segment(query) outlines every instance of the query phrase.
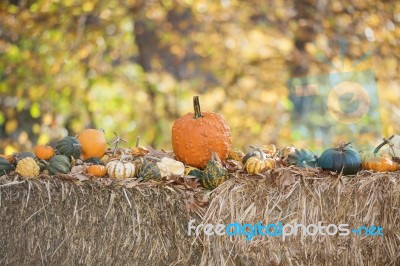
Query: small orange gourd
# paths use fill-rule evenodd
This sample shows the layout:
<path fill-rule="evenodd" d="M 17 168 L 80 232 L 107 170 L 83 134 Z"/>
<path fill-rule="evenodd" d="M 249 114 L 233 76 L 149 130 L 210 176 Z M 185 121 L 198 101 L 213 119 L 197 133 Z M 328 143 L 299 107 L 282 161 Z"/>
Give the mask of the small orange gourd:
<path fill-rule="evenodd" d="M 86 168 L 86 172 L 90 175 L 97 177 L 103 177 L 107 172 L 106 167 L 103 165 L 91 165 Z"/>
<path fill-rule="evenodd" d="M 193 96 L 194 113 L 189 113 L 176 120 L 172 129 L 172 143 L 174 154 L 179 161 L 191 166 L 203 169 L 211 158 L 211 150 L 217 153 L 221 160 L 226 160 L 231 146 L 231 135 L 229 126 L 223 117 L 218 114 L 211 112 L 201 112 L 199 100 L 199 96 Z"/>
<path fill-rule="evenodd" d="M 94 129 L 86 129 L 81 132 L 77 137 L 78 140 L 82 147 L 82 156 L 83 160 L 93 157 L 101 158 L 104 154 L 106 150 L 107 146 L 107 142 L 103 131 Z"/>
<path fill-rule="evenodd" d="M 37 158 L 44 160 L 49 160 L 54 154 L 54 150 L 51 146 L 47 145 L 39 145 L 35 147 L 34 152 Z"/>
<path fill-rule="evenodd" d="M 365 160 L 362 165 L 364 170 L 371 170 L 375 172 L 391 172 L 399 170 L 399 166 L 395 161 L 394 163 L 391 159 L 384 157 L 373 157 Z"/>

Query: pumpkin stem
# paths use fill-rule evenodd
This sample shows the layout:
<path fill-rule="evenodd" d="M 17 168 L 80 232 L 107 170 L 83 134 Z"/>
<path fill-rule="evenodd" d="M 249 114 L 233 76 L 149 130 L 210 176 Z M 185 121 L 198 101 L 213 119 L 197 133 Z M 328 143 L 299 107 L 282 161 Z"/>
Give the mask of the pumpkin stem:
<path fill-rule="evenodd" d="M 311 152 L 316 158 L 317 156 L 317 154 L 312 151 L 311 148 L 310 148 L 306 145 L 305 144 L 305 148 Z M 350 143 L 349 142 L 349 144 L 350 144 Z"/>
<path fill-rule="evenodd" d="M 124 139 L 119 136 L 118 136 L 116 132 L 114 132 L 115 138 L 116 139 L 112 140 L 112 142 L 114 145 L 114 155 L 116 155 L 116 151 L 118 150 L 118 145 L 119 147 L 120 142 L 126 142 L 128 141 Z"/>
<path fill-rule="evenodd" d="M 137 136 L 136 141 L 135 147 L 138 148 L 139 146 L 140 140 L 140 136 Z"/>
<path fill-rule="evenodd" d="M 202 114 L 201 111 L 199 99 L 199 96 L 194 96 L 193 99 L 194 115 L 194 119 L 200 118 L 204 116 Z"/>
<path fill-rule="evenodd" d="M 350 144 L 351 146 L 351 142 L 347 142 L 349 143 L 344 143 L 339 146 L 339 149 L 343 149 L 349 146 Z"/>
<path fill-rule="evenodd" d="M 391 137 L 387 138 L 383 138 L 383 142 L 376 147 L 374 151 L 374 154 L 378 153 L 381 148 L 385 145 L 389 143 L 389 139 L 390 141 L 394 136 L 393 134 Z"/>

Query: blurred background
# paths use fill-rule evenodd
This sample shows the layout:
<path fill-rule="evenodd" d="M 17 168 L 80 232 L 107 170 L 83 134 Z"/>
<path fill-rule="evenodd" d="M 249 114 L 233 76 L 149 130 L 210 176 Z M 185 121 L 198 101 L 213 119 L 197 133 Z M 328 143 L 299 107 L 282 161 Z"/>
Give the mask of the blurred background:
<path fill-rule="evenodd" d="M 200 95 L 202 109 L 222 114 L 231 126 L 234 146 L 244 149 L 251 145 L 274 143 L 280 145 L 308 145 L 300 139 L 294 139 L 291 127 L 291 114 L 295 107 L 288 97 L 286 82 L 291 78 L 313 76 L 336 72 L 371 70 L 375 73 L 379 96 L 383 137 L 400 132 L 400 1 L 357 0 L 345 1 L 311 0 L 242 1 L 228 0 L 125 0 L 1 0 L 0 5 L 0 153 L 11 153 L 15 151 L 30 150 L 38 143 L 43 144 L 59 139 L 68 134 L 73 135 L 88 127 L 104 129 L 108 139 L 114 138 L 114 130 L 133 146 L 137 136 L 141 136 L 141 144 L 171 150 L 171 128 L 174 120 L 192 110 L 192 95 Z M 373 136 L 370 141 L 375 145 L 380 140 Z M 346 43 L 345 57 L 343 53 L 343 39 Z"/>

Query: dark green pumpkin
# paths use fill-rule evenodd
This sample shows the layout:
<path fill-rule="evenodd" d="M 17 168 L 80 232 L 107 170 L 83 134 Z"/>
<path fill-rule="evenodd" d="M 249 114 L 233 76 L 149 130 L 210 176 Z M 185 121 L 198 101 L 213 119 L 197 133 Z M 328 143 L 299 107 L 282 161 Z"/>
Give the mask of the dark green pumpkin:
<path fill-rule="evenodd" d="M 301 167 L 317 167 L 318 165 L 317 161 L 318 157 L 313 153 L 309 151 L 302 149 L 296 149 L 295 152 L 288 155 L 287 163 L 290 165 L 295 165 Z"/>
<path fill-rule="evenodd" d="M 12 167 L 10 163 L 4 158 L 0 157 L 0 176 L 1 176 L 10 172 Z"/>
<path fill-rule="evenodd" d="M 263 153 L 261 149 L 256 149 L 252 147 L 253 149 L 253 150 L 247 153 L 246 154 L 243 158 L 242 163 L 243 165 L 246 164 L 247 160 L 252 157 L 264 158 L 266 156 L 265 153 Z"/>
<path fill-rule="evenodd" d="M 205 188 L 211 190 L 215 188 L 221 184 L 229 178 L 229 175 L 227 170 L 223 167 L 219 161 L 215 160 L 212 158 L 207 164 L 202 176 L 201 182 Z"/>
<path fill-rule="evenodd" d="M 81 154 L 82 150 L 81 145 L 77 139 L 77 138 L 71 136 L 67 136 L 58 142 L 56 146 L 56 151 L 57 149 L 58 154 L 64 155 L 68 157 L 74 157 L 76 160 Z"/>
<path fill-rule="evenodd" d="M 161 173 L 157 163 L 154 162 L 149 160 L 144 160 L 140 167 L 139 166 L 138 172 L 137 174 L 139 179 L 144 180 L 157 180 L 161 179 Z"/>
<path fill-rule="evenodd" d="M 335 171 L 333 172 L 341 173 L 344 175 L 353 175 L 357 173 L 361 168 L 361 158 L 359 153 L 350 147 L 350 143 L 348 143 L 336 148 L 331 148 L 323 152 L 317 161 L 319 166 L 324 170 Z"/>
<path fill-rule="evenodd" d="M 59 173 L 61 173 L 65 174 L 69 173 L 71 169 L 71 165 L 70 160 L 67 156 L 63 155 L 55 155 L 50 159 L 48 167 L 48 170 L 51 175 L 55 175 Z"/>
<path fill-rule="evenodd" d="M 36 157 L 34 153 L 30 152 L 20 152 L 15 154 L 15 163 L 18 164 L 18 162 L 25 158 L 31 157 L 29 158 L 34 158 Z"/>
<path fill-rule="evenodd" d="M 92 158 L 89 158 L 83 162 L 93 165 L 104 165 L 103 163 L 99 158 L 95 157 L 90 157 Z"/>

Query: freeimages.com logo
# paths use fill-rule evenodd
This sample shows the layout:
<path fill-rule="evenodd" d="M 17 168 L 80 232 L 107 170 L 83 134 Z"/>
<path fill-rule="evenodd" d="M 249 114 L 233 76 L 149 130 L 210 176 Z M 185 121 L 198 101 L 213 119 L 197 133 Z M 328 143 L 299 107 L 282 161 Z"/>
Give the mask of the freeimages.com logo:
<path fill-rule="evenodd" d="M 368 142 L 363 143 L 363 136 L 369 135 L 380 139 L 381 131 L 381 118 L 379 108 L 379 100 L 375 73 L 371 70 L 364 70 L 362 71 L 356 71 L 329 73 L 317 76 L 313 76 L 298 78 L 294 78 L 287 81 L 287 87 L 289 100 L 292 104 L 291 114 L 292 136 L 293 140 L 303 140 L 313 146 L 328 146 L 335 142 L 340 141 L 352 142 L 356 141 L 365 146 L 369 146 Z M 342 41 L 341 46 L 342 61 L 344 59 L 346 48 L 346 43 Z M 351 66 L 354 67 L 370 55 L 367 53 Z"/>
<path fill-rule="evenodd" d="M 226 235 L 231 236 L 244 236 L 246 240 L 251 241 L 255 236 L 270 237 L 281 237 L 284 241 L 287 237 L 300 235 L 307 236 L 324 235 L 333 236 L 337 235 L 342 236 L 348 236 L 352 234 L 359 236 L 383 236 L 383 228 L 379 226 L 362 226 L 351 229 L 350 228 L 349 224 L 331 224 L 325 225 L 320 221 L 316 224 L 303 225 L 298 223 L 290 224 L 283 224 L 282 222 L 274 223 L 270 223 L 263 225 L 261 221 L 255 224 L 242 224 L 238 222 L 231 223 L 227 225 L 221 224 L 203 224 L 195 225 L 195 220 L 193 219 L 188 222 L 188 235 L 191 236 L 193 235 L 198 236 L 202 233 L 207 236 L 222 236 Z"/>

